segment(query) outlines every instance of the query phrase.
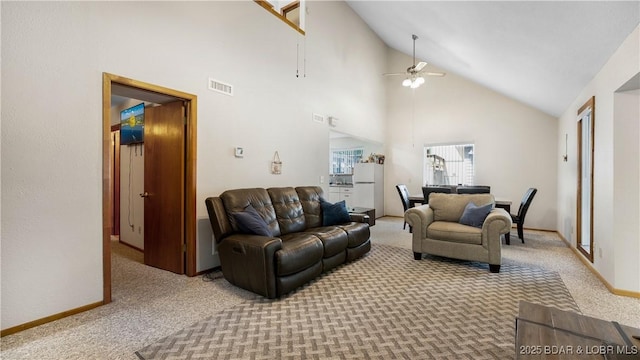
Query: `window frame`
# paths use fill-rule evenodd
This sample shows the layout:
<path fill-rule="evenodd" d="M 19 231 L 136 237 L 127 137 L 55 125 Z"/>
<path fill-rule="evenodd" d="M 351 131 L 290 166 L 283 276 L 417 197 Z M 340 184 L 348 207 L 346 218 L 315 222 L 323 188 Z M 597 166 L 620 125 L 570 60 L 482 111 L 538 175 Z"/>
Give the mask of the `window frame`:
<path fill-rule="evenodd" d="M 274 9 L 274 5 L 269 2 L 265 0 L 254 0 L 255 4 L 256 3 L 265 9 L 284 22 L 302 35 L 306 35 L 305 31 L 302 28 L 291 21 L 284 15 Z M 296 5 L 302 10 L 302 1 L 295 1 L 299 4 Z M 289 4 L 282 8 L 287 9 L 292 4 Z M 295 7 L 287 10 L 289 11 L 293 10 Z"/>
<path fill-rule="evenodd" d="M 349 175 L 353 174 L 353 169 L 356 164 L 360 162 L 364 155 L 364 147 L 353 147 L 351 148 L 340 148 L 332 149 L 330 152 L 329 166 L 331 175 Z M 351 156 L 355 157 L 350 161 L 344 162 L 351 165 L 351 173 L 343 172 L 335 172 L 334 162 L 337 157 L 346 158 Z M 360 151 L 360 157 L 356 159 L 357 154 L 350 155 L 346 153 L 349 152 L 354 153 Z M 338 156 L 334 155 L 337 153 L 345 153 Z M 340 169 L 340 166 L 336 167 Z M 346 167 L 349 168 L 348 164 Z"/>
<path fill-rule="evenodd" d="M 462 142 L 438 144 L 425 144 L 423 150 L 423 186 L 432 185 L 475 185 L 475 154 L 476 148 L 475 143 L 468 141 L 466 142 Z M 471 151 L 469 155 L 471 156 L 471 174 L 465 173 L 464 163 L 465 159 L 465 155 L 464 153 L 458 169 L 462 171 L 462 175 L 456 175 L 456 182 L 451 184 L 453 175 L 442 176 L 447 179 L 441 183 L 436 183 L 436 175 L 432 176 L 429 170 L 430 166 L 428 158 L 431 157 L 436 156 L 444 159 L 444 164 L 445 168 L 448 161 L 439 154 L 428 154 L 429 149 L 434 148 L 452 147 L 451 151 L 457 151 L 456 147 L 462 147 L 463 150 L 470 145 Z M 465 179 L 469 179 L 470 175 L 471 181 L 465 181 Z M 450 159 L 448 163 L 452 163 Z"/>

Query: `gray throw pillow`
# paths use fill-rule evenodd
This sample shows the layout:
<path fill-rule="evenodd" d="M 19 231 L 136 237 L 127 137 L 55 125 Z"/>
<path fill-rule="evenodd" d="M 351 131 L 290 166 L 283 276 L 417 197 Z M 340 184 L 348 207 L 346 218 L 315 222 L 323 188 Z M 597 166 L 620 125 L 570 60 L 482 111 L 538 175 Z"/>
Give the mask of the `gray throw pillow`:
<path fill-rule="evenodd" d="M 473 202 L 469 202 L 466 206 L 462 215 L 459 221 L 459 223 L 466 225 L 477 227 L 482 227 L 484 221 L 491 211 L 493 207 L 492 202 L 486 205 L 480 206 L 475 205 Z"/>
<path fill-rule="evenodd" d="M 243 211 L 239 212 L 233 212 L 232 215 L 236 222 L 238 229 L 241 233 L 259 235 L 272 237 L 271 231 L 270 231 L 266 222 L 262 218 L 254 207 L 250 204 L 245 207 Z"/>

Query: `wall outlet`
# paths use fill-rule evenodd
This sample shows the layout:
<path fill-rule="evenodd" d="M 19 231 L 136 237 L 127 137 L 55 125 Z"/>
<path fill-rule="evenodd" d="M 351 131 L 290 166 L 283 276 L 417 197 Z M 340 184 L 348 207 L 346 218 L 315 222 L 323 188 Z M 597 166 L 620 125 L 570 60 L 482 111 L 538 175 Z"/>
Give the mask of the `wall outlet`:
<path fill-rule="evenodd" d="M 321 184 L 325 183 L 324 182 L 324 176 L 321 175 L 319 178 L 320 185 Z"/>

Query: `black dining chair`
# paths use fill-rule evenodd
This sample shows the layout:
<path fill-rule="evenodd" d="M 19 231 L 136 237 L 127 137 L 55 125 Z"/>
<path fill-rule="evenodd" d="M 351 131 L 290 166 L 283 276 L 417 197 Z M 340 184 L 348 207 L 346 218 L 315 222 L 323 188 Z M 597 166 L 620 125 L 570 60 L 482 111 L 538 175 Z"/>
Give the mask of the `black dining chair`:
<path fill-rule="evenodd" d="M 473 194 L 490 193 L 490 186 L 475 185 L 473 186 L 458 186 L 456 190 L 457 194 Z"/>
<path fill-rule="evenodd" d="M 396 188 L 400 196 L 403 206 L 405 212 L 409 209 L 410 205 L 409 202 L 409 196 L 410 196 L 407 188 L 406 185 L 402 184 L 398 184 L 397 183 Z M 403 229 L 405 229 L 407 224 L 405 220 L 403 227 Z M 410 225 L 410 231 L 412 230 Z"/>
<path fill-rule="evenodd" d="M 513 222 L 516 223 L 517 227 L 518 236 L 524 244 L 523 230 L 523 226 L 527 212 L 535 195 L 537 192 L 537 188 L 529 188 L 522 198 L 517 215 L 510 214 Z"/>
<path fill-rule="evenodd" d="M 429 195 L 432 193 L 452 193 L 452 188 L 449 186 L 423 186 L 422 188 L 424 200 L 423 204 L 428 204 L 429 199 Z"/>

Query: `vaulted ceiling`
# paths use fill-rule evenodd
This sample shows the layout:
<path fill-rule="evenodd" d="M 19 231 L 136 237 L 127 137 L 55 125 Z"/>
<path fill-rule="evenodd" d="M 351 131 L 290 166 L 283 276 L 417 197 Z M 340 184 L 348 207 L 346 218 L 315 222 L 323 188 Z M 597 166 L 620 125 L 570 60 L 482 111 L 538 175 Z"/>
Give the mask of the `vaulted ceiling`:
<path fill-rule="evenodd" d="M 351 1 L 348 4 L 388 46 L 408 55 L 412 54 L 412 33 L 419 37 L 416 43 L 416 57 L 446 71 L 455 73 L 558 118 L 640 22 L 640 1 L 615 2 L 609 1 L 565 1 L 534 1 L 530 2 L 512 1 L 491 2 L 469 1 Z"/>

